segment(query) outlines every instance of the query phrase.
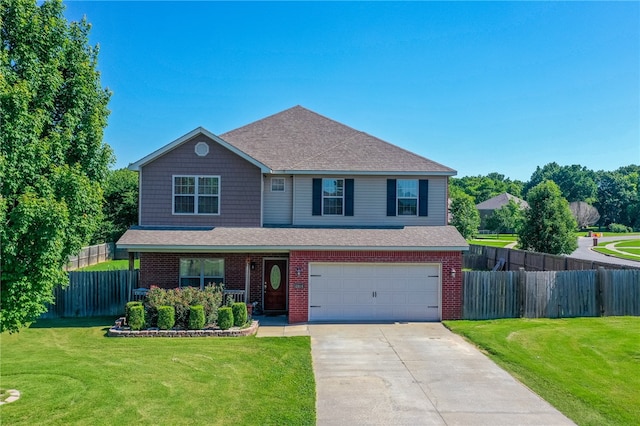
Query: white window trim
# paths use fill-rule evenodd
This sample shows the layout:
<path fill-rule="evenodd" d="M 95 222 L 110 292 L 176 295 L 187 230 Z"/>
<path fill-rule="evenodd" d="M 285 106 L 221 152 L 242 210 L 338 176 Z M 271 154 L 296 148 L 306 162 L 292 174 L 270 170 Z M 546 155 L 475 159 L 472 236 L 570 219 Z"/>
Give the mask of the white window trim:
<path fill-rule="evenodd" d="M 286 179 L 283 177 L 272 177 L 271 180 L 271 192 L 286 192 Z M 282 181 L 282 189 L 274 190 L 274 181 L 277 180 Z"/>
<path fill-rule="evenodd" d="M 345 178 L 322 178 L 322 204 L 321 209 L 322 216 L 344 216 L 345 210 Z M 324 196 L 324 180 L 330 180 L 341 181 L 343 182 L 342 187 L 342 196 Z M 339 198 L 342 200 L 342 214 L 325 214 L 325 199 L 327 198 L 332 198 L 330 199 Z"/>
<path fill-rule="evenodd" d="M 179 261 L 182 262 L 183 260 L 190 261 L 197 260 L 195 261 L 200 261 L 200 272 L 199 276 L 183 276 L 179 274 L 179 287 L 183 288 L 182 281 L 183 278 L 191 279 L 196 278 L 200 280 L 200 289 L 203 290 L 205 285 L 206 285 L 205 281 L 204 268 L 204 260 L 222 260 L 222 265 L 223 275 L 220 277 L 205 277 L 210 278 L 214 283 L 216 279 L 221 279 L 224 284 L 224 273 L 225 267 L 224 262 L 224 258 L 180 258 Z M 186 287 L 193 287 L 191 286 L 183 286 Z M 215 283 L 218 284 L 218 282 Z"/>
<path fill-rule="evenodd" d="M 185 215 L 190 216 L 219 216 L 221 213 L 221 177 L 218 175 L 172 175 L 171 185 L 172 187 L 172 215 L 185 216 Z M 198 178 L 216 178 L 218 182 L 218 195 L 211 195 L 207 194 L 204 196 L 216 196 L 218 199 L 218 213 L 198 213 Z M 194 178 L 195 188 L 193 196 L 194 198 L 194 213 L 175 213 L 175 199 L 176 195 L 183 196 L 190 194 L 175 194 L 175 178 Z"/>
<path fill-rule="evenodd" d="M 396 216 L 419 216 L 419 186 L 420 184 L 418 179 L 397 179 L 396 184 Z M 416 197 L 403 197 L 399 196 L 399 185 L 401 181 L 411 181 L 416 182 Z M 400 213 L 399 204 L 399 200 L 416 200 L 416 214 L 404 214 Z"/>

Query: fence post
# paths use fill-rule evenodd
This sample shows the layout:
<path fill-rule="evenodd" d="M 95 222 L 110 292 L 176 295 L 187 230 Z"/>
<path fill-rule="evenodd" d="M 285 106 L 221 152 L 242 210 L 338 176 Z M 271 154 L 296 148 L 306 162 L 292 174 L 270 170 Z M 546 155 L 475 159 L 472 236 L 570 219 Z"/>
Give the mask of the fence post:
<path fill-rule="evenodd" d="M 604 316 L 605 311 L 604 306 L 604 297 L 603 292 L 605 277 L 605 271 L 604 267 L 598 267 L 596 275 L 596 281 L 595 279 L 596 289 L 596 306 L 598 310 L 598 316 Z"/>
<path fill-rule="evenodd" d="M 526 272 L 524 267 L 520 267 L 518 273 L 518 295 L 519 313 L 519 317 L 522 318 L 524 313 L 524 309 L 526 289 Z"/>

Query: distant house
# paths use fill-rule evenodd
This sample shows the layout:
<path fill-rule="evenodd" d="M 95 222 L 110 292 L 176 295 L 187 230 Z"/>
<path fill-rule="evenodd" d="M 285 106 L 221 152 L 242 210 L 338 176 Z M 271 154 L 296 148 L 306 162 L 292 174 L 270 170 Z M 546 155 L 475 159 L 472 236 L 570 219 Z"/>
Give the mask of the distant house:
<path fill-rule="evenodd" d="M 476 205 L 480 215 L 481 221 L 480 229 L 487 229 L 486 220 L 492 215 L 494 211 L 499 209 L 508 204 L 510 200 L 512 200 L 521 206 L 522 210 L 529 207 L 527 202 L 511 194 L 505 192 Z"/>
<path fill-rule="evenodd" d="M 223 282 L 228 290 L 244 291 L 246 301 L 258 303 L 265 312 L 287 313 L 289 322 L 358 320 L 437 320 L 462 317 L 462 253 L 469 245 L 453 226 L 447 226 L 448 178 L 457 171 L 298 106 L 218 136 L 199 127 L 129 166 L 140 174 L 139 225 L 128 230 L 117 245 L 141 257 L 141 287 L 202 287 L 211 282 Z"/>

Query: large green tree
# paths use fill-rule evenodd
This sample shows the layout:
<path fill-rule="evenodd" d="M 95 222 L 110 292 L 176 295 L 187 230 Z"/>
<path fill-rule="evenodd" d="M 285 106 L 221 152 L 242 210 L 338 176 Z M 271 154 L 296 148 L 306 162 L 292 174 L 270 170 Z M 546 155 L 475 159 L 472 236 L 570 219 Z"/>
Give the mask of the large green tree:
<path fill-rule="evenodd" d="M 580 165 L 561 166 L 554 162 L 547 164 L 541 168 L 537 167 L 524 189 L 525 195 L 534 187 L 546 180 L 551 180 L 555 182 L 561 190 L 562 196 L 570 202 L 579 201 L 584 201 L 588 203 L 596 202 L 597 192 L 596 173 Z"/>
<path fill-rule="evenodd" d="M 513 200 L 510 199 L 507 204 L 496 210 L 487 219 L 487 228 L 494 231 L 497 233 L 505 232 L 518 233 L 522 226 L 524 214 L 523 209 L 520 205 Z"/>
<path fill-rule="evenodd" d="M 137 224 L 138 220 L 138 173 L 125 168 L 110 171 L 103 185 L 104 197 L 103 216 L 103 220 L 92 241 L 97 243 L 117 241 L 130 226 Z"/>
<path fill-rule="evenodd" d="M 476 209 L 474 201 L 472 197 L 464 193 L 462 190 L 455 188 L 450 192 L 451 202 L 450 206 L 451 220 L 451 225 L 455 226 L 462 236 L 466 239 L 472 238 L 477 233 L 480 222 L 480 218 L 478 210 Z"/>
<path fill-rule="evenodd" d="M 623 224 L 627 226 L 638 228 L 640 227 L 640 167 L 631 165 L 611 172 L 598 172 L 598 202 L 595 204 L 601 216 L 600 220 L 600 224 L 607 226 L 613 223 Z"/>
<path fill-rule="evenodd" d="M 519 244 L 523 249 L 552 254 L 569 254 L 577 248 L 577 241 L 574 232 L 577 228 L 577 224 L 570 210 L 568 201 L 563 198 L 559 187 L 550 179 L 539 184 L 530 190 L 528 198 L 529 207 L 525 212 L 523 225 L 519 234 Z"/>
<path fill-rule="evenodd" d="M 103 130 L 107 123 L 109 92 L 101 87 L 99 74 L 96 68 L 98 49 L 88 44 L 89 24 L 85 21 L 68 23 L 63 14 L 63 6 L 61 0 L 48 0 L 39 4 L 34 0 L 0 0 L 1 37 L 0 68 L 0 210 L 2 254 L 0 331 L 16 331 L 46 311 L 46 304 L 52 301 L 52 288 L 68 283 L 62 268 L 68 256 L 78 252 L 94 233 L 101 218 L 102 194 L 100 182 L 104 179 L 113 156 L 111 150 L 103 141 Z"/>
<path fill-rule="evenodd" d="M 450 178 L 450 186 L 460 189 L 465 193 L 473 198 L 476 205 L 493 197 L 506 192 L 518 197 L 521 197 L 523 187 L 524 183 L 517 180 L 512 180 L 499 173 L 493 172 L 485 176 L 467 176 L 460 178 Z"/>

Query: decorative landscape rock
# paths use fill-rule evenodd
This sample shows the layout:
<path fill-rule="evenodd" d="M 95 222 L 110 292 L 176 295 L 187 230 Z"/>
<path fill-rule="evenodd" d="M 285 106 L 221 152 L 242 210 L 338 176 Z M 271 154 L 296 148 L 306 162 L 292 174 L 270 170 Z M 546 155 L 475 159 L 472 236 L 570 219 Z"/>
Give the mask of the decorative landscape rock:
<path fill-rule="evenodd" d="M 153 328 L 141 330 L 131 330 L 130 327 L 124 326 L 125 318 L 121 317 L 115 321 L 114 326 L 109 329 L 107 333 L 107 337 L 236 337 L 247 336 L 256 334 L 259 326 L 259 321 L 253 320 L 250 326 L 246 328 L 232 327 L 226 330 L 222 330 L 218 328 L 206 328 L 199 330 L 161 330 L 157 328 Z"/>

